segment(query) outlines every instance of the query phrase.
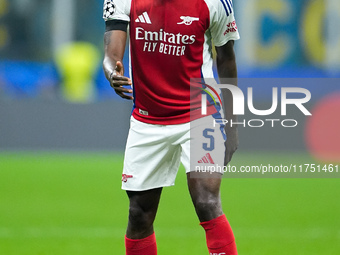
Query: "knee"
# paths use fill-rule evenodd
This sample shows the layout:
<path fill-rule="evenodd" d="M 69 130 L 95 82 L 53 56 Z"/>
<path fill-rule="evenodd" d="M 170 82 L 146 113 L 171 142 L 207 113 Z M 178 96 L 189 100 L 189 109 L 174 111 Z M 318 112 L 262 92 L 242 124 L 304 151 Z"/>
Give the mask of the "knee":
<path fill-rule="evenodd" d="M 217 197 L 211 197 L 209 198 L 199 198 L 194 201 L 194 204 L 196 212 L 201 222 L 204 221 L 208 221 L 217 217 L 221 215 L 223 212 L 222 213 L 221 203 L 220 199 Z"/>
<path fill-rule="evenodd" d="M 142 208 L 138 206 L 132 205 L 130 205 L 129 212 L 129 223 L 130 227 L 136 230 L 140 229 L 141 230 L 147 229 L 153 225 L 153 223 L 155 216 L 156 213 L 151 210 L 147 211 Z"/>
<path fill-rule="evenodd" d="M 195 208 L 200 211 L 209 211 L 217 209 L 221 207 L 220 199 L 218 198 L 199 198 L 193 203 L 195 204 Z"/>

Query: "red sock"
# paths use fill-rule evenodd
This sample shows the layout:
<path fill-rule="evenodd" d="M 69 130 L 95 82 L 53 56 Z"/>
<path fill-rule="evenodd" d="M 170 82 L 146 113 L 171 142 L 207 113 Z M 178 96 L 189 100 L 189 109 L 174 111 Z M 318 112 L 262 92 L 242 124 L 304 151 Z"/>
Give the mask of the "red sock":
<path fill-rule="evenodd" d="M 157 250 L 155 234 L 154 232 L 153 234 L 145 238 L 141 239 L 130 239 L 125 236 L 126 255 L 157 255 Z"/>
<path fill-rule="evenodd" d="M 205 222 L 200 223 L 206 232 L 206 239 L 208 248 L 210 255 L 237 255 L 237 250 L 234 236 L 232 230 L 228 221 L 225 215 L 222 215 L 212 220 Z"/>

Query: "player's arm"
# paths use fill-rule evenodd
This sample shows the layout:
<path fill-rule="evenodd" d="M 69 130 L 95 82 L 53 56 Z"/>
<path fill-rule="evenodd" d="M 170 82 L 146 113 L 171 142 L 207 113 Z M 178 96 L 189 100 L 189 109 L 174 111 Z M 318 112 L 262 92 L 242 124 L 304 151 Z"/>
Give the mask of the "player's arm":
<path fill-rule="evenodd" d="M 126 41 L 127 37 L 127 32 L 122 30 L 117 30 L 113 29 L 105 32 L 104 36 L 105 52 L 103 63 L 103 67 L 105 76 L 110 83 L 110 86 L 114 89 L 117 94 L 123 98 L 131 100 L 134 97 L 124 94 L 127 93 L 132 93 L 132 89 L 123 87 L 131 85 L 131 80 L 124 76 L 124 68 L 122 62 L 125 50 Z"/>
<path fill-rule="evenodd" d="M 127 28 L 128 22 L 124 21 L 116 20 L 110 20 L 106 22 L 106 31 L 104 35 L 104 40 L 105 52 L 103 64 L 103 67 L 106 79 L 110 82 L 110 86 L 114 89 L 117 94 L 123 98 L 131 100 L 133 97 L 125 94 L 128 93 L 132 93 L 132 89 L 123 87 L 131 85 L 131 80 L 124 76 L 124 71 L 123 60 L 125 49 L 127 34 Z"/>
<path fill-rule="evenodd" d="M 216 47 L 217 56 L 216 60 L 218 73 L 221 83 L 225 83 L 231 84 L 237 86 L 237 69 L 235 56 L 234 49 L 234 41 L 230 40 L 224 45 L 220 47 Z M 225 164 L 229 163 L 232 157 L 233 153 L 237 150 L 238 144 L 238 133 L 236 125 L 230 126 L 230 120 L 237 123 L 237 116 L 233 114 L 233 98 L 231 92 L 227 89 L 222 89 L 223 102 L 223 106 L 224 110 L 225 118 L 228 122 L 225 127 L 225 129 L 227 136 L 226 147 Z"/>

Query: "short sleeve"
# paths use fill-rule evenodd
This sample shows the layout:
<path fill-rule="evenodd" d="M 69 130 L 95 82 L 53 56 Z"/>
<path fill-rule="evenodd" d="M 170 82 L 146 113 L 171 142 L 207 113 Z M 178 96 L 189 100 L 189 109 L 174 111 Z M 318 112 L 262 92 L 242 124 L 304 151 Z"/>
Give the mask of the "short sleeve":
<path fill-rule="evenodd" d="M 129 22 L 130 20 L 130 14 L 131 0 L 106 0 L 104 1 L 103 12 L 103 18 L 105 21 L 114 20 L 120 20 Z"/>
<path fill-rule="evenodd" d="M 240 39 L 240 37 L 236 23 L 233 7 L 232 0 L 214 0 L 213 7 L 210 11 L 210 27 L 212 39 L 215 45 L 215 46 L 219 47 L 225 45 L 228 41 L 232 40 L 236 40 Z"/>

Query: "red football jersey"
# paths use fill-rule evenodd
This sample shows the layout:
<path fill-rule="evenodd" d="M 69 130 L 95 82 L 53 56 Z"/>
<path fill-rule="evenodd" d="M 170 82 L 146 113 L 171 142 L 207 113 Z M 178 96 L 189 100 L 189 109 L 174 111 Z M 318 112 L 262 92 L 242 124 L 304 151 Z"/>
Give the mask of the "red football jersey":
<path fill-rule="evenodd" d="M 197 108 L 201 107 L 200 97 L 190 97 L 190 78 L 213 78 L 212 42 L 217 46 L 222 46 L 230 40 L 240 39 L 234 16 L 233 6 L 231 0 L 131 0 L 106 0 L 104 4 L 104 20 L 123 20 L 129 22 L 130 45 L 130 73 L 133 84 L 134 106 L 132 114 L 138 120 L 146 123 L 163 125 L 190 122 L 190 111 L 197 103 Z M 190 102 L 190 98 L 194 98 L 194 102 Z"/>

